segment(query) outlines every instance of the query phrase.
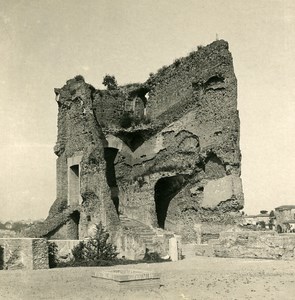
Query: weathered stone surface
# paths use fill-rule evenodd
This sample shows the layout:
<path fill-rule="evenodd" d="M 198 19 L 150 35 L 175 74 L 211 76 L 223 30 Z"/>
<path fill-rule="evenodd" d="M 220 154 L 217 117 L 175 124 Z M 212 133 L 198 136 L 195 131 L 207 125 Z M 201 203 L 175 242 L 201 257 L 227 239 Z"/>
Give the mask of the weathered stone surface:
<path fill-rule="evenodd" d="M 180 236 L 176 236 L 169 239 L 169 254 L 170 258 L 172 261 L 176 261 L 181 260 L 182 253 L 181 248 L 182 248 L 181 243 L 181 238 Z"/>
<path fill-rule="evenodd" d="M 196 255 L 224 257 L 249 258 L 272 259 L 295 259 L 295 234 L 279 234 L 275 232 L 267 231 L 242 231 L 236 232 L 234 231 L 221 232 L 219 238 L 208 244 L 197 245 L 195 244 L 191 246 Z"/>
<path fill-rule="evenodd" d="M 235 175 L 226 176 L 215 180 L 210 181 L 205 185 L 204 190 L 204 197 L 202 203 L 202 208 L 208 208 L 212 209 L 216 207 L 223 202 L 230 201 L 237 201 L 237 209 L 240 209 L 240 203 L 243 198 L 242 185 L 240 177 Z M 233 206 L 231 203 L 231 209 Z"/>
<path fill-rule="evenodd" d="M 194 243 L 184 244 L 182 249 L 184 257 L 203 256 L 210 256 L 238 258 L 276 259 L 295 260 L 295 234 L 279 234 L 273 231 L 253 231 L 235 230 L 220 232 L 219 238 L 209 240 L 208 243 L 198 244 Z"/>
<path fill-rule="evenodd" d="M 236 222 L 243 204 L 243 197 L 240 180 L 239 118 L 237 108 L 237 85 L 227 41 L 220 40 L 212 43 L 160 70 L 142 84 L 130 84 L 109 90 L 98 90 L 85 82 L 81 75 L 67 81 L 66 85 L 59 89 L 55 89 L 56 99 L 59 108 L 58 117 L 58 133 L 57 142 L 54 150 L 57 156 L 57 195 L 48 217 L 38 236 L 61 239 L 82 239 L 88 236 L 89 227 L 101 222 L 111 234 L 111 238 L 119 245 L 123 245 L 126 238 L 133 250 L 135 244 L 141 249 L 139 240 L 133 241 L 124 230 L 120 231 L 123 226 L 118 216 L 120 212 L 130 219 L 136 220 L 151 228 L 160 227 L 181 235 L 184 240 L 195 240 L 194 223 L 230 224 Z M 122 232 L 126 237 L 117 238 L 116 232 Z M 217 190 L 224 192 L 214 196 Z M 167 246 L 159 248 L 161 252 Z M 132 250 L 133 256 L 139 256 Z"/>
<path fill-rule="evenodd" d="M 130 259 L 136 260 L 140 260 L 143 259 L 146 252 L 146 246 L 143 240 L 136 234 L 132 232 L 122 229 L 112 235 L 112 239 L 114 243 L 117 247 L 117 249 L 119 253 L 119 257 L 124 257 Z"/>
<path fill-rule="evenodd" d="M 48 250 L 47 241 L 44 239 L 18 238 L 0 238 L 0 245 L 3 251 L 3 269 L 13 270 L 16 269 L 25 269 L 29 270 L 38 269 L 46 269 L 49 267 L 48 258 Z"/>
<path fill-rule="evenodd" d="M 98 278 L 104 281 L 106 288 L 115 289 L 125 291 L 123 290 L 129 289 L 127 290 L 134 288 L 138 289 L 145 288 L 160 288 L 160 274 L 155 272 L 139 270 L 129 269 L 125 270 L 117 269 L 119 270 L 100 271 L 96 272 L 93 276 L 94 278 Z"/>

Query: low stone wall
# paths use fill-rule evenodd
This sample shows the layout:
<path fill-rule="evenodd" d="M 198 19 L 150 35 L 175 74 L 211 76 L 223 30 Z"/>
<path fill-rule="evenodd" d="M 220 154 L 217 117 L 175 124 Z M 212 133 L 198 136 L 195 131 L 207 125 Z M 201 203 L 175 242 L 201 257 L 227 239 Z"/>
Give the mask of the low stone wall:
<path fill-rule="evenodd" d="M 116 234 L 111 235 L 109 242 L 110 242 L 117 246 L 117 250 L 119 253 L 118 257 L 124 257 L 127 259 L 138 260 L 143 258 L 145 254 L 145 249 L 146 249 L 145 245 L 141 239 L 131 233 L 126 232 L 120 229 Z M 60 261 L 68 261 L 73 257 L 72 253 L 72 249 L 82 240 L 51 240 L 48 242 L 57 244 L 57 259 Z"/>
<path fill-rule="evenodd" d="M 1 253 L 3 256 L 1 259 L 3 263 L 2 268 L 10 270 L 19 269 L 25 269 L 29 270 L 38 269 L 46 269 L 49 267 L 48 258 L 48 250 L 47 241 L 44 239 L 22 238 L 0 238 L 0 245 L 2 249 Z"/>
<path fill-rule="evenodd" d="M 133 233 L 126 230 L 119 230 L 117 233 L 112 235 L 111 239 L 113 243 L 113 244 L 117 246 L 117 250 L 119 253 L 118 257 L 125 257 L 126 259 L 137 260 L 143 259 L 145 254 L 146 248 L 146 246 L 139 236 L 138 236 Z"/>
<path fill-rule="evenodd" d="M 215 256 L 224 257 L 238 257 L 257 258 L 280 259 L 295 259 L 295 234 L 285 235 L 280 235 L 275 232 L 268 232 L 251 231 L 247 232 L 225 232 L 221 233 L 218 242 L 213 247 Z"/>
<path fill-rule="evenodd" d="M 195 255 L 204 256 L 229 257 L 242 258 L 276 259 L 295 259 L 295 234 L 280 234 L 270 231 L 243 231 L 239 232 L 221 232 L 219 239 L 213 240 L 206 244 L 190 244 L 185 246 L 185 249 L 188 249 L 189 254 L 194 253 Z"/>

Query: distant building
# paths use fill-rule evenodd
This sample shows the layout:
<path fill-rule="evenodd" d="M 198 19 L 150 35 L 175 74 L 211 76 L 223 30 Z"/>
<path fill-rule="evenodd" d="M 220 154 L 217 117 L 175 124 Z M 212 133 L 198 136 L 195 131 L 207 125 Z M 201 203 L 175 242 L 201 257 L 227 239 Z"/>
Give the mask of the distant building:
<path fill-rule="evenodd" d="M 243 218 L 243 225 L 245 226 L 249 225 L 258 226 L 269 229 L 270 218 L 270 214 L 267 213 L 267 211 L 261 211 L 261 213 L 256 215 L 245 215 Z"/>
<path fill-rule="evenodd" d="M 243 225 L 256 225 L 256 215 L 245 215 L 243 218 Z"/>
<path fill-rule="evenodd" d="M 276 228 L 279 233 L 286 232 L 295 232 L 295 205 L 283 205 L 276 208 L 275 209 L 276 224 Z"/>

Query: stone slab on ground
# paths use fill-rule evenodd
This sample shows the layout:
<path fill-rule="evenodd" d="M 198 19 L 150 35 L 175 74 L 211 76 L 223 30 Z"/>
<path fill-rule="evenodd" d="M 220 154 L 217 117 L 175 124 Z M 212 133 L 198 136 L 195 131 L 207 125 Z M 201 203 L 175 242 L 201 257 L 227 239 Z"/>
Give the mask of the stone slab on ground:
<path fill-rule="evenodd" d="M 92 277 L 100 279 L 104 281 L 104 286 L 111 289 L 121 290 L 128 289 L 154 288 L 160 288 L 160 273 L 142 270 L 126 269 L 125 270 L 119 269 L 114 270 L 107 270 L 95 272 L 95 273 Z"/>

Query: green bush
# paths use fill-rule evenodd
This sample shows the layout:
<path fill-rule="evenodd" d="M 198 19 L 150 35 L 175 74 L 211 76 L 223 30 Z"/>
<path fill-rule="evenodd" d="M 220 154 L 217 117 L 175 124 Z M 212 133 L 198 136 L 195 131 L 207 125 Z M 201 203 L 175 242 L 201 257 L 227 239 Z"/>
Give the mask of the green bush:
<path fill-rule="evenodd" d="M 80 243 L 75 246 L 72 250 L 72 254 L 73 256 L 75 261 L 79 261 L 83 260 L 83 256 L 84 242 L 81 241 Z"/>
<path fill-rule="evenodd" d="M 94 265 L 106 265 L 105 262 L 115 260 L 117 257 L 118 253 L 116 248 L 113 244 L 108 242 L 109 237 L 109 233 L 104 229 L 101 223 L 98 225 L 96 225 L 96 232 L 95 236 L 85 241 L 80 242 L 72 251 L 73 257 L 74 257 L 74 261 L 82 263 Z"/>
<path fill-rule="evenodd" d="M 81 75 L 76 75 L 75 78 L 76 81 L 85 81 L 84 77 Z"/>
<path fill-rule="evenodd" d="M 100 222 L 100 224 L 96 226 L 97 230 L 95 236 L 91 238 L 86 241 L 82 241 L 74 247 L 72 251 L 73 259 L 69 261 L 63 262 L 57 261 L 57 245 L 54 243 L 49 243 L 49 253 L 50 267 L 60 267 L 58 268 L 67 267 L 75 267 L 108 266 L 121 265 L 143 263 L 153 263 L 169 261 L 161 258 L 159 254 L 155 252 L 150 253 L 149 251 L 146 252 L 144 258 L 141 260 L 131 260 L 123 258 L 119 259 L 117 258 L 118 254 L 116 247 L 112 244 L 108 242 L 109 235 Z"/>
<path fill-rule="evenodd" d="M 118 85 L 116 80 L 115 77 L 115 76 L 107 74 L 103 79 L 103 80 L 102 84 L 106 86 L 108 90 L 114 90 L 118 89 Z"/>

